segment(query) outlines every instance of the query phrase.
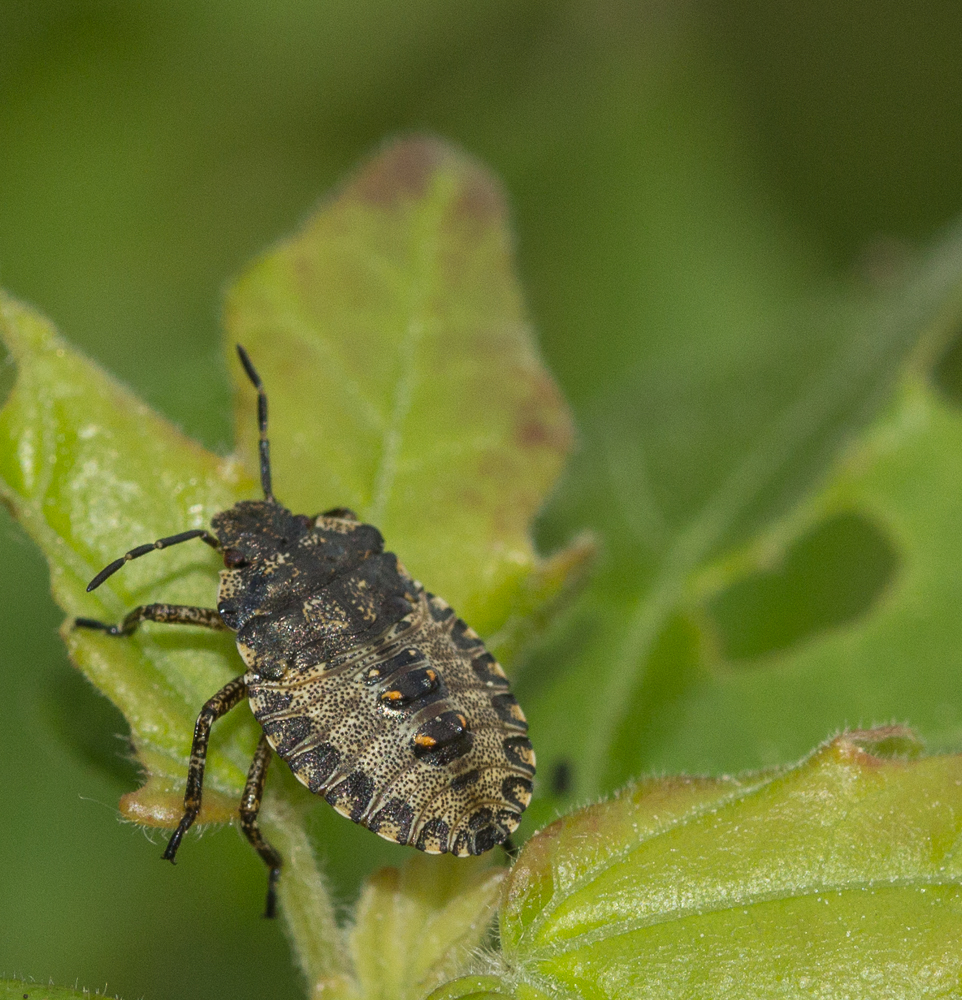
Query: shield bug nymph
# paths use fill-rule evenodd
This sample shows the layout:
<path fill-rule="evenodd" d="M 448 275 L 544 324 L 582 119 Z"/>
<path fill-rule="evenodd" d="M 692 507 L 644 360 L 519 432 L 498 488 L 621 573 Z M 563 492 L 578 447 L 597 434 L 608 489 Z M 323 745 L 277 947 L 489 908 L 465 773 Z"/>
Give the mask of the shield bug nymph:
<path fill-rule="evenodd" d="M 385 546 L 380 532 L 343 507 L 314 516 L 296 515 L 275 500 L 272 492 L 265 389 L 245 350 L 237 346 L 239 358 L 258 395 L 260 477 L 264 499 L 241 501 L 212 518 L 211 530 L 189 530 L 134 548 L 96 574 L 86 590 L 95 590 L 127 562 L 153 551 L 199 537 L 223 556 L 216 609 L 153 603 L 133 608 L 118 626 L 78 617 L 76 627 L 101 630 L 112 636 L 129 636 L 145 621 L 233 631 L 246 670 L 206 701 L 196 721 L 187 775 L 183 815 L 162 856 L 171 862 L 200 809 L 207 747 L 212 724 L 246 697 L 263 730 L 242 795 L 239 815 L 242 830 L 270 870 L 266 914 L 272 917 L 282 858 L 261 835 L 257 817 L 272 750 L 284 759 L 301 782 L 344 815 L 389 840 L 433 854 L 477 855 L 507 841 L 530 800 L 535 758 L 524 717 L 502 669 L 480 639 L 443 600 L 425 591 Z"/>

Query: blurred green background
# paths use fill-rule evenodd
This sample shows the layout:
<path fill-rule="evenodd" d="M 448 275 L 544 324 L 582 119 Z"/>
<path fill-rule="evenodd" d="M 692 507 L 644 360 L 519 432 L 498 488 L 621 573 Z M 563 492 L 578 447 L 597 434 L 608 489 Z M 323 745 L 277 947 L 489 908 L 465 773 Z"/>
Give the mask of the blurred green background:
<path fill-rule="evenodd" d="M 360 159 L 391 134 L 423 129 L 456 141 L 500 174 L 514 209 L 519 269 L 545 357 L 584 423 L 640 365 L 685 355 L 686 332 L 711 327 L 718 343 L 736 342 L 744 325 L 768 330 L 765 350 L 781 380 L 766 390 L 789 397 L 814 365 L 838 348 L 832 326 L 812 341 L 777 320 L 780 302 L 877 279 L 962 208 L 962 86 L 957 41 L 962 35 L 962 7 L 949 1 L 776 4 L 753 0 L 673 2 L 475 2 L 358 0 L 353 3 L 0 0 L 0 285 L 49 314 L 64 333 L 207 446 L 226 452 L 231 444 L 228 384 L 218 344 L 221 290 L 248 259 L 286 232 Z M 47 595 L 46 567 L 7 515 L 0 515 L 0 811 L 0 973 L 104 989 L 128 998 L 299 996 L 280 926 L 255 919 L 263 889 L 261 864 L 230 828 L 195 841 L 174 874 L 139 830 L 119 823 L 116 798 L 137 781 L 120 739 L 124 721 L 69 668 L 56 631 L 62 617 Z M 779 637 L 728 634 L 728 653 L 778 648 Z M 544 531 L 545 542 L 558 543 L 578 525 L 561 514 Z M 884 544 L 859 541 L 877 554 L 876 578 L 888 572 Z M 334 874 L 335 892 L 346 903 L 353 886 Z M 13 380 L 8 368 L 0 374 L 0 394 Z"/>

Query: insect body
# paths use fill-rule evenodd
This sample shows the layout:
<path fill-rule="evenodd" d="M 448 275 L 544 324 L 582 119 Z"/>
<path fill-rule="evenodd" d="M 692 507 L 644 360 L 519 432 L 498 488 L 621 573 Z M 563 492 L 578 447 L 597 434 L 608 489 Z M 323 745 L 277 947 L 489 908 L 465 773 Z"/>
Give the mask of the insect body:
<path fill-rule="evenodd" d="M 86 589 L 93 590 L 132 558 L 198 537 L 224 555 L 216 609 L 154 603 L 133 609 L 119 626 L 79 617 L 75 625 L 127 637 L 145 620 L 233 630 L 246 670 L 205 703 L 195 725 L 182 817 L 162 856 L 171 862 L 200 809 L 206 753 L 211 724 L 246 697 L 263 730 L 239 807 L 242 830 L 270 869 L 267 915 L 273 915 L 281 858 L 261 834 L 257 820 L 271 749 L 283 757 L 299 780 L 349 818 L 390 840 L 431 853 L 479 854 L 507 840 L 530 800 L 535 761 L 524 717 L 502 669 L 477 636 L 447 605 L 411 578 L 394 554 L 384 551 L 382 534 L 343 507 L 313 517 L 293 514 L 274 499 L 271 488 L 266 395 L 246 352 L 238 346 L 240 360 L 258 392 L 262 500 L 242 501 L 212 518 L 211 531 L 191 530 L 134 549 L 102 570 Z"/>

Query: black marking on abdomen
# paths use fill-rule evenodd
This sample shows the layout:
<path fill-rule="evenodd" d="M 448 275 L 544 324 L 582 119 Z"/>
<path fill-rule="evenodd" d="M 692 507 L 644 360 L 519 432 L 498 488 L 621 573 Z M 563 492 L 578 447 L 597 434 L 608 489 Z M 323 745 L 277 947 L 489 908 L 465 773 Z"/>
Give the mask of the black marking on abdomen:
<path fill-rule="evenodd" d="M 330 743 L 323 743 L 298 755 L 290 761 L 290 766 L 294 772 L 306 778 L 306 784 L 313 793 L 320 794 L 327 781 L 339 765 L 341 758 L 341 752 Z"/>
<path fill-rule="evenodd" d="M 380 696 L 380 702 L 388 708 L 403 709 L 417 701 L 419 706 L 446 696 L 446 690 L 436 669 L 428 666 L 408 670 L 396 678 Z"/>
<path fill-rule="evenodd" d="M 264 721 L 263 726 L 264 732 L 268 735 L 275 750 L 282 756 L 286 756 L 299 744 L 310 735 L 312 728 L 310 721 L 306 717 L 300 716 L 291 717 Z"/>
<path fill-rule="evenodd" d="M 461 856 L 468 854 L 480 854 L 504 840 L 507 832 L 494 825 L 494 816 L 492 810 L 487 807 L 481 807 L 471 814 L 465 827 L 458 835 L 451 849 L 452 853 Z"/>
<path fill-rule="evenodd" d="M 442 817 L 434 817 L 422 828 L 415 845 L 419 850 L 426 851 L 428 839 L 436 839 L 438 843 L 438 849 L 440 853 L 445 853 L 448 849 L 449 825 Z"/>
<path fill-rule="evenodd" d="M 441 599 L 429 594 L 428 608 L 431 616 L 434 621 L 439 623 L 449 620 L 454 614 L 454 610 Z"/>
<path fill-rule="evenodd" d="M 482 774 L 478 768 L 474 768 L 463 773 L 453 778 L 449 784 L 449 788 L 454 791 L 462 790 L 477 782 Z"/>
<path fill-rule="evenodd" d="M 513 766 L 518 767 L 533 775 L 535 771 L 534 765 L 528 761 L 533 749 L 530 740 L 524 736 L 512 736 L 504 739 L 502 744 L 506 755 Z"/>
<path fill-rule="evenodd" d="M 401 844 L 407 843 L 414 818 L 414 811 L 412 805 L 399 798 L 393 798 L 372 816 L 368 824 L 369 828 L 377 834 L 385 823 L 396 826 L 396 830 L 392 832 L 392 838 Z"/>
<path fill-rule="evenodd" d="M 470 752 L 474 742 L 474 735 L 468 730 L 464 717 L 454 711 L 447 711 L 431 719 L 420 727 L 412 741 L 412 748 L 416 757 L 436 766 L 445 766 Z"/>
<path fill-rule="evenodd" d="M 480 638 L 462 619 L 458 618 L 455 622 L 451 630 L 451 638 L 455 646 L 463 650 L 470 650 L 482 645 Z"/>
<path fill-rule="evenodd" d="M 500 719 L 508 725 L 526 732 L 528 728 L 527 722 L 523 718 L 519 718 L 520 712 L 518 703 L 513 694 L 507 692 L 492 696 L 490 700 L 492 706 Z"/>
<path fill-rule="evenodd" d="M 347 801 L 351 806 L 349 815 L 352 821 L 360 822 L 361 818 L 371 801 L 375 789 L 373 779 L 363 771 L 357 770 L 350 774 L 331 789 L 325 797 L 330 804 L 337 806 Z"/>
<path fill-rule="evenodd" d="M 479 830 L 474 836 L 471 845 L 471 853 L 475 855 L 480 855 L 491 849 L 497 845 L 502 843 L 507 839 L 507 835 L 506 831 L 494 826 L 488 826 Z"/>
<path fill-rule="evenodd" d="M 492 665 L 497 663 L 495 658 L 489 651 L 473 658 L 471 662 L 471 666 L 477 676 L 486 687 L 506 689 L 510 686 L 507 678 L 493 669 Z"/>
<path fill-rule="evenodd" d="M 389 677 L 398 671 L 419 663 L 428 663 L 425 656 L 417 647 L 409 647 L 396 654 L 388 659 L 376 664 L 367 670 L 364 675 L 365 684 L 373 685 Z"/>
<path fill-rule="evenodd" d="M 532 785 L 531 781 L 516 775 L 511 775 L 502 780 L 501 793 L 505 801 L 509 804 L 516 806 L 520 813 L 526 808 L 531 799 Z"/>
<path fill-rule="evenodd" d="M 261 719 L 274 713 L 282 712 L 289 708 L 294 695 L 290 692 L 260 687 L 257 694 L 258 708 L 258 718 Z"/>

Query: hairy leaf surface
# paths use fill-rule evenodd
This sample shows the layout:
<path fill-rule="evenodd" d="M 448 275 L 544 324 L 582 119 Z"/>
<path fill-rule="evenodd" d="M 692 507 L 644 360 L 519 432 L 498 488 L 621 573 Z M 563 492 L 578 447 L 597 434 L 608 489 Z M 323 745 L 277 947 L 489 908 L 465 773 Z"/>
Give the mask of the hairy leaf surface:
<path fill-rule="evenodd" d="M 879 998 L 949 997 L 958 994 L 962 976 L 962 756 L 920 757 L 911 732 L 893 727 L 838 736 L 796 766 L 733 779 L 665 778 L 633 783 L 611 800 L 560 819 L 530 840 L 508 878 L 500 929 L 506 972 L 501 983 L 526 997 L 531 989 L 548 996 L 660 998 L 703 996 L 724 1000 L 749 996 Z"/>

